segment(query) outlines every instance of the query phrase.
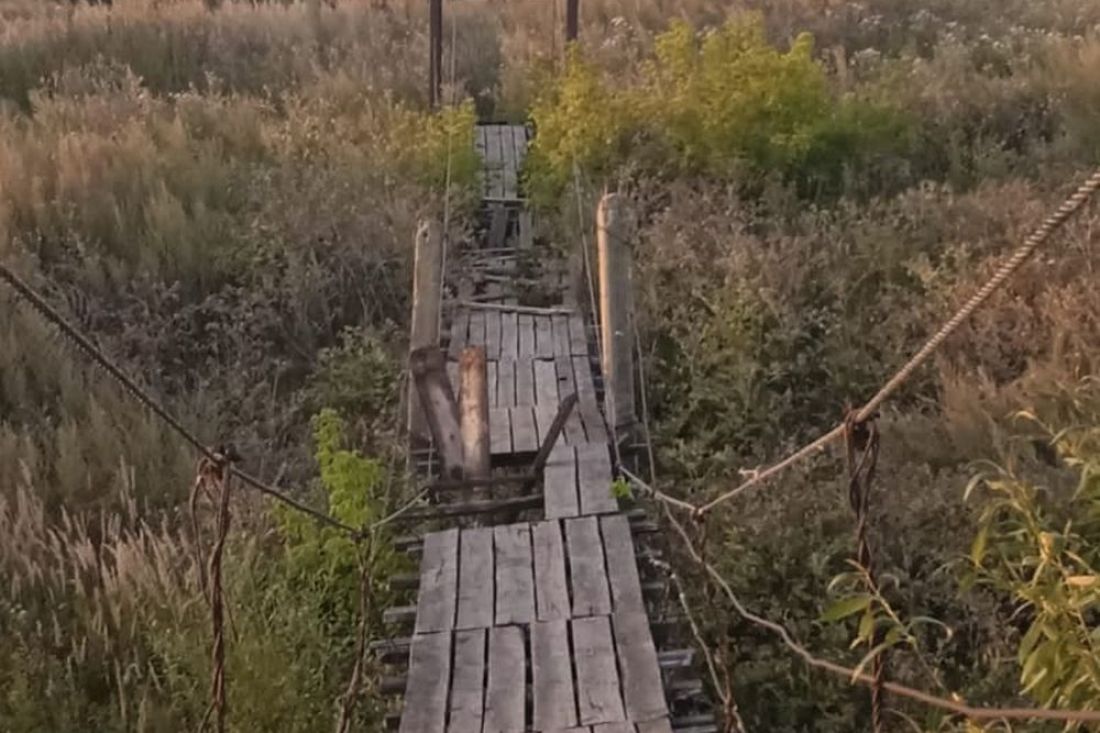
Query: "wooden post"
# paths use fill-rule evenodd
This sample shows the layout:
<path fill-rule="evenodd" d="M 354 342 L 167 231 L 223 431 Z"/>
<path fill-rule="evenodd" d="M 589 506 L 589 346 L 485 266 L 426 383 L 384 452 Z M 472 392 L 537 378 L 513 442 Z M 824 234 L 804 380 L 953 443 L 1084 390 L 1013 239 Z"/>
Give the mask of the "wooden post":
<path fill-rule="evenodd" d="M 428 347 L 438 347 L 440 335 L 439 330 L 440 303 L 442 292 L 442 227 L 435 219 L 420 222 L 415 240 L 413 298 L 413 306 L 410 341 L 410 351 Z M 410 384 L 409 395 L 409 430 L 414 440 L 428 441 L 430 434 L 415 384 Z"/>
<path fill-rule="evenodd" d="M 579 23 L 579 0 L 566 0 L 566 28 L 565 30 L 566 42 L 572 42 L 577 40 Z"/>
<path fill-rule="evenodd" d="M 443 30 L 442 5 L 442 0 L 429 0 L 429 35 L 430 47 L 429 70 L 429 102 L 432 109 L 436 109 L 440 103 L 441 99 L 442 69 L 442 34 Z"/>
<path fill-rule="evenodd" d="M 487 386 L 487 369 L 485 348 L 479 346 L 465 348 L 460 356 L 459 366 L 461 434 L 464 458 L 464 477 L 468 479 L 483 479 L 489 476 L 490 466 L 489 404 Z"/>
<path fill-rule="evenodd" d="M 633 324 L 631 284 L 632 252 L 628 237 L 625 207 L 620 196 L 616 194 L 605 194 L 599 204 L 597 212 L 597 233 L 602 369 L 605 388 L 605 403 L 610 424 L 616 433 L 636 423 L 633 354 Z"/>
<path fill-rule="evenodd" d="M 463 475 L 463 450 L 460 432 L 458 407 L 446 372 L 444 355 L 436 345 L 414 350 L 410 356 L 410 364 L 415 383 L 437 453 L 442 463 L 444 478 L 457 479 Z"/>

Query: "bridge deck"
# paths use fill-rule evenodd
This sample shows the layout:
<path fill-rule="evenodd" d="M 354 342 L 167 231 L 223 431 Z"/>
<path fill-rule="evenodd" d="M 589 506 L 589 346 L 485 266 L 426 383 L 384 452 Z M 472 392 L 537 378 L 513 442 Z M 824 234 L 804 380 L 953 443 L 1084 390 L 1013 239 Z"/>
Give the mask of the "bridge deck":
<path fill-rule="evenodd" d="M 488 363 L 491 439 L 495 464 L 522 463 L 535 453 L 564 397 L 575 392 L 579 401 L 551 454 L 542 479 L 542 518 L 493 526 L 453 528 L 426 534 L 422 542 L 419 585 L 400 733 L 519 733 L 526 731 L 608 733 L 670 733 L 669 711 L 640 581 L 630 523 L 611 493 L 612 462 L 608 436 L 599 404 L 585 319 L 568 308 L 530 309 L 515 305 L 520 284 L 511 294 L 497 286 L 498 303 L 452 308 L 448 354 L 453 363 L 466 345 L 485 346 Z M 527 148 L 525 128 L 496 125 L 479 127 L 477 146 L 485 161 L 485 197 L 493 219 L 487 244 L 491 245 L 499 202 L 519 202 L 519 168 Z M 480 256 L 499 262 L 499 247 Z M 530 224 L 528 216 L 514 219 L 520 229 Z M 530 234 L 520 231 L 514 242 L 530 241 Z"/>

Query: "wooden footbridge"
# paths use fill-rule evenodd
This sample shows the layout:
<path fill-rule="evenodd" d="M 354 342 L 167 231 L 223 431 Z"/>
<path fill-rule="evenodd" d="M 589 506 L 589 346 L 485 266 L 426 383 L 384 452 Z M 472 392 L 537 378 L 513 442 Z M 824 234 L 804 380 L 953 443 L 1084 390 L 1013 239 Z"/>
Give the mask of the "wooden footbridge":
<path fill-rule="evenodd" d="M 423 532 L 399 541 L 403 548 L 419 557 L 419 572 L 406 583 L 415 590 L 415 604 L 387 610 L 386 619 L 405 630 L 381 645 L 383 658 L 404 671 L 386 680 L 387 691 L 404 693 L 403 712 L 392 719 L 401 733 L 521 733 L 527 731 L 584 733 L 662 733 L 715 730 L 692 667 L 693 652 L 676 646 L 678 626 L 666 613 L 668 587 L 659 570 L 656 529 L 638 509 L 624 510 L 612 491 L 616 455 L 615 437 L 630 435 L 623 418 L 633 406 L 633 384 L 622 355 L 622 303 L 612 290 L 629 272 L 613 272 L 614 259 L 601 243 L 601 323 L 620 326 L 619 332 L 601 331 L 569 275 L 584 258 L 579 241 L 566 258 L 534 240 L 531 215 L 521 197 L 520 172 L 527 151 L 528 130 L 522 126 L 484 125 L 477 128 L 476 145 L 483 161 L 482 223 L 473 240 L 444 247 L 440 226 L 424 223 L 418 235 L 412 342 L 411 457 L 435 488 L 431 507 L 416 516 Z M 604 202 L 603 224 L 614 229 L 614 202 Z"/>

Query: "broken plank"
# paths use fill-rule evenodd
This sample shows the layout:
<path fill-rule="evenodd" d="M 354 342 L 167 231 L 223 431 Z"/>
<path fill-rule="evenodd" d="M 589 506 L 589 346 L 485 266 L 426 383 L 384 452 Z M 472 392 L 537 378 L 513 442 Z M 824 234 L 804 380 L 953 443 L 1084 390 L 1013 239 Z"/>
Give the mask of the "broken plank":
<path fill-rule="evenodd" d="M 544 516 L 548 519 L 578 516 L 579 504 L 577 491 L 576 454 L 574 448 L 565 446 L 560 441 L 552 449 L 543 474 Z"/>
<path fill-rule="evenodd" d="M 625 515 L 617 513 L 601 517 L 600 522 L 609 580 L 612 594 L 613 605 L 616 612 L 645 612 L 634 547 L 628 520 Z"/>
<path fill-rule="evenodd" d="M 415 628 L 416 634 L 451 630 L 454 623 L 457 589 L 458 529 L 451 529 L 440 532 L 429 533 L 424 539 L 423 556 L 421 562 L 420 583 Z"/>
<path fill-rule="evenodd" d="M 591 516 L 564 520 L 564 524 L 571 580 L 573 617 L 579 617 L 609 614 L 612 610 L 602 544 L 597 519 Z"/>
<path fill-rule="evenodd" d="M 655 646 L 650 632 L 648 618 L 644 612 L 625 611 L 615 613 L 612 619 L 621 675 L 624 700 L 628 719 L 636 721 L 649 721 L 668 715 Z"/>
<path fill-rule="evenodd" d="M 495 526 L 494 535 L 496 570 L 496 624 L 529 623 L 535 619 L 535 607 L 532 564 L 531 535 L 527 524 Z"/>
<path fill-rule="evenodd" d="M 485 628 L 457 631 L 454 637 L 454 667 L 450 698 L 450 720 L 446 733 L 481 733 L 482 728 L 486 640 L 487 632 Z"/>
<path fill-rule="evenodd" d="M 571 621 L 576 675 L 579 721 L 583 725 L 625 721 L 608 616 L 595 616 Z"/>
<path fill-rule="evenodd" d="M 576 725 L 577 720 L 568 639 L 568 629 L 566 620 L 560 620 L 536 623 L 531 626 L 533 701 L 533 713 L 534 731 L 552 731 Z"/>
<path fill-rule="evenodd" d="M 451 636 L 449 632 L 420 634 L 414 636 L 411 646 L 409 673 L 407 679 L 403 712 L 399 727 L 399 733 L 422 733 L 444 731 L 448 689 L 450 680 Z"/>
<path fill-rule="evenodd" d="M 532 538 L 535 574 L 537 617 L 539 621 L 551 621 L 570 618 L 570 607 L 566 577 L 564 551 L 559 521 L 545 521 L 532 525 Z"/>
<path fill-rule="evenodd" d="M 518 406 L 510 410 L 513 444 L 513 451 L 517 454 L 521 453 L 536 452 L 539 446 L 539 442 L 534 408 L 529 406 Z"/>
<path fill-rule="evenodd" d="M 489 629 L 488 682 L 485 697 L 484 724 L 483 733 L 519 733 L 526 730 L 525 721 L 526 658 L 522 630 L 516 626 L 501 626 Z"/>
<path fill-rule="evenodd" d="M 464 529 L 461 534 L 459 563 L 460 564 L 456 629 L 482 628 L 492 626 L 493 622 L 493 591 L 494 573 L 493 550 L 493 531 L 489 528 Z"/>
<path fill-rule="evenodd" d="M 607 445 L 587 444 L 578 447 L 577 461 L 578 469 L 578 487 L 580 499 L 580 510 L 582 515 L 617 512 L 618 504 L 611 491 L 612 479 L 609 453 Z"/>

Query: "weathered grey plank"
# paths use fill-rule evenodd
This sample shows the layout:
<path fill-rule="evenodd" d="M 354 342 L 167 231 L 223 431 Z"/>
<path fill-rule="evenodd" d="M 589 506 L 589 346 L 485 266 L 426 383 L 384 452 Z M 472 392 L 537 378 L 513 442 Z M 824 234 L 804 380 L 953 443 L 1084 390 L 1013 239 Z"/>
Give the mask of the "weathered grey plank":
<path fill-rule="evenodd" d="M 593 733 L 635 733 L 635 728 L 631 723 L 622 722 L 618 723 L 608 723 L 597 725 L 593 727 Z"/>
<path fill-rule="evenodd" d="M 577 723 L 571 664 L 570 663 L 567 622 L 562 620 L 534 623 L 531 628 L 533 702 L 533 722 L 535 731 L 550 731 L 573 726 Z"/>
<path fill-rule="evenodd" d="M 538 435 L 534 412 L 534 408 L 530 406 L 519 406 L 510 409 L 512 431 L 513 451 L 517 453 L 536 452 L 539 447 Z"/>
<path fill-rule="evenodd" d="M 500 311 L 490 310 L 485 313 L 485 321 L 486 335 L 485 339 L 486 353 L 487 360 L 495 361 L 500 359 L 502 339 L 502 314 Z"/>
<path fill-rule="evenodd" d="M 540 446 L 549 433 L 555 418 L 561 406 L 543 403 L 535 406 L 535 412 L 536 424 Z M 577 443 L 571 438 L 575 437 L 563 431 L 557 440 L 558 443 L 562 443 L 566 445 L 576 445 Z"/>
<path fill-rule="evenodd" d="M 588 340 L 585 321 L 580 314 L 572 314 L 568 319 L 570 346 L 570 354 L 573 356 L 588 356 Z"/>
<path fill-rule="evenodd" d="M 450 529 L 444 531 L 430 533 L 424 537 L 415 631 L 419 634 L 451 630 L 454 625 L 457 590 L 458 529 Z"/>
<path fill-rule="evenodd" d="M 571 358 L 559 356 L 555 358 L 555 364 L 560 398 L 577 392 Z M 578 445 L 588 441 L 584 427 L 581 410 L 575 408 L 568 417 L 565 426 L 566 441 L 572 445 Z"/>
<path fill-rule="evenodd" d="M 499 626 L 489 630 L 488 681 L 485 700 L 484 723 L 483 733 L 520 733 L 525 730 L 525 709 L 526 659 L 522 629 L 516 626 Z"/>
<path fill-rule="evenodd" d="M 460 309 L 455 312 L 451 322 L 450 333 L 450 341 L 448 347 L 448 359 L 457 360 L 461 352 L 467 344 L 468 340 L 468 331 L 470 315 L 470 311 L 466 309 Z"/>
<path fill-rule="evenodd" d="M 532 538 L 535 572 L 537 617 L 539 621 L 551 621 L 570 618 L 570 607 L 566 576 L 564 551 L 560 527 L 558 521 L 545 521 L 532 525 Z"/>
<path fill-rule="evenodd" d="M 518 314 L 515 312 L 505 312 L 501 314 L 501 341 L 500 360 L 513 360 L 518 358 L 518 341 L 519 337 L 518 328 Z"/>
<path fill-rule="evenodd" d="M 493 534 L 491 528 L 472 528 L 461 531 L 461 544 L 457 618 L 455 629 L 483 628 L 493 625 L 493 597 L 494 565 L 493 558 Z"/>
<path fill-rule="evenodd" d="M 594 403 L 596 399 L 596 392 L 593 380 L 588 356 L 573 356 L 572 360 L 574 371 L 575 382 L 578 394 L 581 398 L 588 397 Z"/>
<path fill-rule="evenodd" d="M 672 733 L 672 729 L 671 724 L 668 718 L 660 718 L 656 720 L 637 723 L 637 729 L 638 733 Z"/>
<path fill-rule="evenodd" d="M 602 544 L 596 517 L 570 518 L 564 521 L 572 592 L 572 617 L 579 617 L 610 614 L 611 602 Z"/>
<path fill-rule="evenodd" d="M 642 596 L 635 552 L 628 520 L 625 515 L 618 513 L 600 517 L 601 531 L 614 608 L 616 612 L 644 612 L 645 608 Z"/>
<path fill-rule="evenodd" d="M 544 515 L 547 519 L 553 519 L 578 516 L 579 508 L 576 477 L 576 456 L 574 448 L 565 446 L 559 441 L 551 451 L 543 473 Z"/>
<path fill-rule="evenodd" d="M 570 357 L 572 354 L 572 349 L 570 337 L 569 316 L 563 314 L 552 316 L 553 333 L 554 343 L 554 354 L 555 358 L 562 357 Z"/>
<path fill-rule="evenodd" d="M 504 407 L 498 407 L 490 410 L 489 416 L 490 440 L 490 451 L 492 455 L 507 455 L 513 452 L 511 421 L 511 415 L 509 409 Z"/>
<path fill-rule="evenodd" d="M 611 492 L 611 465 L 607 445 L 588 445 L 578 446 L 578 486 L 580 498 L 580 509 L 582 515 L 613 512 L 618 511 L 618 504 Z"/>
<path fill-rule="evenodd" d="M 619 687 L 619 681 L 614 656 L 609 620 L 606 615 L 576 619 L 571 622 L 576 674 L 576 690 L 578 701 L 579 722 L 583 725 L 624 721 L 625 717 Z"/>
<path fill-rule="evenodd" d="M 533 247 L 533 229 L 532 216 L 530 212 L 526 210 L 522 210 L 518 215 L 517 223 L 519 228 L 518 237 L 518 246 L 522 249 L 529 249 Z"/>
<path fill-rule="evenodd" d="M 447 729 L 447 733 L 481 733 L 483 715 L 486 645 L 487 631 L 483 628 L 469 630 L 457 631 L 454 636 L 454 668 L 450 696 L 450 719 Z"/>
<path fill-rule="evenodd" d="M 451 632 L 416 634 L 411 642 L 409 671 L 407 678 L 403 712 L 399 727 L 399 733 L 441 733 L 444 729 L 451 664 Z"/>
<path fill-rule="evenodd" d="M 494 361 L 486 361 L 486 384 L 488 404 L 490 408 L 498 406 L 498 401 L 497 391 L 498 385 L 498 362 Z"/>
<path fill-rule="evenodd" d="M 470 317 L 468 342 L 468 346 L 480 346 L 484 347 L 486 344 L 486 319 L 487 315 L 486 311 L 478 309 L 471 312 Z"/>
<path fill-rule="evenodd" d="M 541 315 L 534 318 L 534 322 L 536 334 L 536 355 L 541 359 L 553 359 L 555 345 L 551 315 Z"/>
<path fill-rule="evenodd" d="M 448 381 L 451 386 L 453 394 L 457 396 L 460 394 L 459 372 L 459 366 L 457 362 L 448 361 L 446 365 L 446 369 L 448 377 Z"/>
<path fill-rule="evenodd" d="M 532 406 L 536 404 L 536 395 L 534 371 L 534 360 L 530 358 L 521 358 L 515 362 L 515 376 L 516 404 L 522 406 Z"/>
<path fill-rule="evenodd" d="M 650 632 L 648 617 L 644 612 L 623 611 L 615 613 L 612 619 L 622 678 L 623 695 L 628 719 L 635 721 L 648 721 L 668 716 L 668 709 L 665 701 L 655 646 Z"/>
<path fill-rule="evenodd" d="M 494 536 L 496 567 L 496 624 L 529 623 L 535 619 L 535 604 L 530 530 L 527 524 L 515 524 L 494 527 Z"/>
<path fill-rule="evenodd" d="M 511 407 L 516 405 L 516 387 L 515 383 L 516 371 L 516 362 L 513 360 L 502 360 L 497 362 L 497 405 L 500 407 Z"/>
<path fill-rule="evenodd" d="M 551 406 L 555 411 L 560 401 L 556 368 L 554 362 L 540 359 L 533 361 L 535 389 L 535 404 L 542 406 Z"/>
<path fill-rule="evenodd" d="M 503 197 L 507 199 L 514 199 L 518 197 L 517 190 L 517 163 L 515 153 L 513 135 L 511 128 L 507 126 L 501 126 L 500 136 L 503 178 Z"/>
<path fill-rule="evenodd" d="M 534 316 L 528 313 L 519 313 L 517 322 L 519 341 L 519 357 L 530 359 L 536 357 L 536 340 Z"/>

